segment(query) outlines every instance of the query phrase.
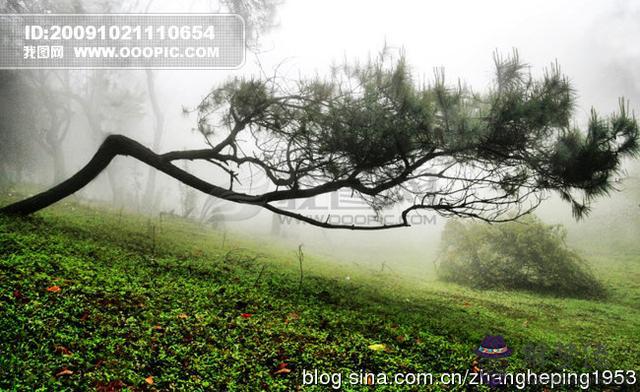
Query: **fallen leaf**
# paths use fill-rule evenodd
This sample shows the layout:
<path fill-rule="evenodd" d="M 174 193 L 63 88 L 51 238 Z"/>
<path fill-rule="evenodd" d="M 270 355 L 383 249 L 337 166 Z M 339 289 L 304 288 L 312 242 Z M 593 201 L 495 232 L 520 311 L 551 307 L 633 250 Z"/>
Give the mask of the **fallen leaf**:
<path fill-rule="evenodd" d="M 374 385 L 374 380 L 372 375 L 370 374 L 366 376 L 365 381 L 364 380 L 365 385 Z"/>
<path fill-rule="evenodd" d="M 287 363 L 283 362 L 281 363 L 277 366 L 278 369 L 282 369 L 287 367 L 288 365 Z"/>
<path fill-rule="evenodd" d="M 153 385 L 154 384 L 154 380 L 152 376 L 147 376 L 149 377 L 145 378 L 145 382 L 150 385 Z"/>
<path fill-rule="evenodd" d="M 286 374 L 291 372 L 291 369 L 285 367 L 285 368 L 280 369 L 274 372 L 274 374 Z"/>
<path fill-rule="evenodd" d="M 463 306 L 466 307 L 470 307 L 471 305 L 469 302 L 465 301 L 464 303 L 463 301 Z"/>
<path fill-rule="evenodd" d="M 106 384 L 99 382 L 96 385 L 96 391 L 101 392 L 118 392 L 122 390 L 126 385 L 122 380 L 113 380 Z"/>
<path fill-rule="evenodd" d="M 46 289 L 48 292 L 52 292 L 56 293 L 61 291 L 61 288 L 59 286 L 55 285 L 53 286 L 51 286 Z"/>
<path fill-rule="evenodd" d="M 159 325 L 156 325 L 152 327 L 152 329 L 158 331 L 162 331 L 163 329 L 163 327 Z"/>
<path fill-rule="evenodd" d="M 13 293 L 14 298 L 22 303 L 27 303 L 30 301 L 29 298 L 24 295 L 20 290 L 16 289 Z"/>
<path fill-rule="evenodd" d="M 72 353 L 69 349 L 64 346 L 60 345 L 55 345 L 54 347 L 54 351 L 57 353 L 59 353 L 66 356 L 71 355 L 72 355 Z"/>
<path fill-rule="evenodd" d="M 284 321 L 285 323 L 289 323 L 289 321 L 294 320 L 299 320 L 300 318 L 300 314 L 299 316 L 298 312 L 292 312 L 288 314 L 287 313 L 287 317 Z"/>
<path fill-rule="evenodd" d="M 74 373 L 74 372 L 70 370 L 65 367 L 63 369 L 56 374 L 56 377 L 71 375 Z"/>
<path fill-rule="evenodd" d="M 405 342 L 406 339 L 404 335 L 399 335 L 396 337 L 396 341 L 400 342 L 401 343 Z"/>
<path fill-rule="evenodd" d="M 240 316 L 246 319 L 250 318 L 254 315 L 250 313 L 242 313 Z"/>
<path fill-rule="evenodd" d="M 368 348 L 374 351 L 382 351 L 387 349 L 387 346 L 384 344 L 372 344 L 368 346 Z"/>
<path fill-rule="evenodd" d="M 187 319 L 189 316 L 188 315 L 184 313 L 179 313 L 177 317 L 181 319 Z"/>

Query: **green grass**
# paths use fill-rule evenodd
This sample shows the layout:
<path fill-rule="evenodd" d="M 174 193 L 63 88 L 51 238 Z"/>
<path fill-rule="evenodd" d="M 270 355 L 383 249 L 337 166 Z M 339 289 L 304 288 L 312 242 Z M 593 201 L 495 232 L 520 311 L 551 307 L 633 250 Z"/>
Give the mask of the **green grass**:
<path fill-rule="evenodd" d="M 454 285 L 354 267 L 351 263 L 304 255 L 304 278 L 301 286 L 296 249 L 235 234 L 225 234 L 175 218 L 153 219 L 106 209 L 90 208 L 69 200 L 24 220 L 0 216 L 0 390 L 248 390 L 296 390 L 302 383 L 302 369 L 348 373 L 364 370 L 375 373 L 467 371 L 474 358 L 473 351 L 486 334 L 503 334 L 513 352 L 508 369 L 517 371 L 529 368 L 538 371 L 613 369 L 640 369 L 640 257 L 634 254 L 596 255 L 592 259 L 610 294 L 606 300 L 596 301 L 556 298 L 524 293 L 471 290 Z M 415 390 L 463 390 L 467 388 L 433 385 Z M 376 352 L 367 346 L 380 342 L 388 349 Z M 274 374 L 280 364 L 286 363 L 290 373 Z M 372 388 L 342 385 L 343 390 L 368 390 Z M 398 386 L 378 386 L 376 390 L 399 390 Z M 58 285 L 58 293 L 46 290 Z M 55 376 L 66 369 L 73 373 Z M 151 375 L 153 384 L 144 381 Z"/>

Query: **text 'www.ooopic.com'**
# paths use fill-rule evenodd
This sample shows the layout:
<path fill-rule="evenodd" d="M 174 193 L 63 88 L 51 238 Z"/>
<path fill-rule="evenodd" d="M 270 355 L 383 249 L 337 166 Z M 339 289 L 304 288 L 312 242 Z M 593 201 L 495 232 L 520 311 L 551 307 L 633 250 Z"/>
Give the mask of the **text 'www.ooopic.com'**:
<path fill-rule="evenodd" d="M 98 46 L 94 47 L 90 46 L 84 46 L 80 47 L 73 47 L 72 53 L 75 58 L 218 58 L 220 55 L 220 48 L 203 46 L 193 47 L 134 46 L 108 47 Z M 37 46 L 25 46 L 23 49 L 24 59 L 47 59 L 64 58 L 65 54 L 62 46 Z"/>

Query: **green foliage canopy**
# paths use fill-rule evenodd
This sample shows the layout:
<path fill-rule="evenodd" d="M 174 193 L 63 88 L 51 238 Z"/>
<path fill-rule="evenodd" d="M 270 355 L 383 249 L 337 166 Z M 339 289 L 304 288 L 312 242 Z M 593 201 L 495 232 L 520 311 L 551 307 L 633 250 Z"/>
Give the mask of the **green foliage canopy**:
<path fill-rule="evenodd" d="M 392 62 L 386 53 L 363 64 L 336 66 L 330 77 L 287 81 L 280 78 L 235 79 L 212 91 L 198 107 L 198 128 L 216 153 L 228 151 L 222 158 L 225 164 L 257 166 L 283 192 L 256 197 L 266 203 L 284 198 L 305 197 L 345 187 L 350 188 L 377 209 L 411 199 L 411 207 L 405 210 L 403 216 L 416 209 L 430 209 L 441 214 L 496 221 L 514 219 L 533 210 L 550 191 L 558 192 L 572 207 L 576 218 L 585 215 L 593 198 L 610 192 L 612 176 L 618 171 L 622 157 L 636 155 L 638 151 L 638 123 L 622 99 L 619 112 L 603 119 L 593 111 L 587 129 L 581 130 L 572 125 L 575 95 L 568 78 L 562 74 L 558 65 L 554 64 L 539 78 L 533 78 L 515 51 L 510 57 L 495 55 L 496 76 L 488 91 L 477 93 L 461 83 L 453 86 L 446 83 L 443 71 L 437 71 L 432 83 L 417 84 L 404 57 Z M 239 135 L 248 135 L 256 142 L 249 148 L 241 144 Z M 437 187 L 427 188 L 436 179 Z"/>
<path fill-rule="evenodd" d="M 211 91 L 197 107 L 197 129 L 204 137 L 210 148 L 168 152 L 160 155 L 123 135 L 109 135 L 90 162 L 74 176 L 48 191 L 3 208 L 0 212 L 26 214 L 36 211 L 75 192 L 98 175 L 117 154 L 131 156 L 209 195 L 233 202 L 253 205 L 321 227 L 370 230 L 409 226 L 409 213 L 425 208 L 444 216 L 471 217 L 493 222 L 514 220 L 533 211 L 549 193 L 556 192 L 571 204 L 575 217 L 585 216 L 594 198 L 607 194 L 612 188 L 612 178 L 620 169 L 621 159 L 638 154 L 638 123 L 623 100 L 619 112 L 604 119 L 593 112 L 586 130 L 578 130 L 572 123 L 574 93 L 567 78 L 555 64 L 539 78 L 533 78 L 515 52 L 511 57 L 495 56 L 496 78 L 487 91 L 478 94 L 460 83 L 453 87 L 446 83 L 443 72 L 437 72 L 434 82 L 420 85 L 415 81 L 404 57 L 394 62 L 385 53 L 367 63 L 335 67 L 330 77 L 289 81 L 282 78 L 236 78 Z M 334 224 L 275 206 L 278 201 L 310 198 L 344 189 L 349 189 L 367 202 L 380 219 L 375 225 Z M 192 175 L 174 164 L 178 160 L 202 160 L 229 174 L 229 184 L 218 185 Z M 237 189 L 242 170 L 252 179 L 260 173 L 271 183 L 263 193 L 251 188 Z M 381 212 L 385 207 L 401 206 L 401 219 L 395 223 L 384 222 Z"/>

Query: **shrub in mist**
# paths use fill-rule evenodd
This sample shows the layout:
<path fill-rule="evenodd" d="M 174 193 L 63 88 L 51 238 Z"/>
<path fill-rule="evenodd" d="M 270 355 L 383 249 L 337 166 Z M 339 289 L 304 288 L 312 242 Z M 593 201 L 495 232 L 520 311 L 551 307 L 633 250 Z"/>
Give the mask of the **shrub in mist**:
<path fill-rule="evenodd" d="M 497 224 L 473 221 L 450 220 L 443 231 L 439 256 L 438 275 L 440 279 L 480 289 L 512 289 L 564 296 L 593 298 L 604 296 L 604 288 L 591 272 L 588 266 L 580 256 L 565 245 L 566 231 L 562 225 L 547 225 L 534 216 L 528 215 L 516 221 Z"/>

